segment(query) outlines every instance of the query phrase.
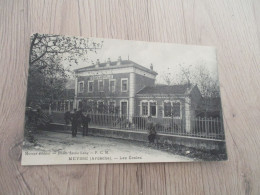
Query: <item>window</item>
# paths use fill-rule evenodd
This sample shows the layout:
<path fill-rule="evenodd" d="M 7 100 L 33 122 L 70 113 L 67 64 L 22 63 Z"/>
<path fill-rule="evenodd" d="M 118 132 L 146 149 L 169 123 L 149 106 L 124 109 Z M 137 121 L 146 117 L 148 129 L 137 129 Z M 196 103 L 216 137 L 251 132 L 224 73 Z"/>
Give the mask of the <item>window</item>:
<path fill-rule="evenodd" d="M 157 117 L 157 102 L 155 101 L 149 100 L 151 101 L 147 100 L 143 100 L 142 102 L 141 100 L 140 107 L 140 114 L 143 116 L 148 116 Z"/>
<path fill-rule="evenodd" d="M 142 115 L 144 116 L 148 116 L 148 102 L 142 102 Z"/>
<path fill-rule="evenodd" d="M 156 108 L 156 102 L 150 102 L 150 116 L 156 116 L 156 111 L 157 113 Z"/>
<path fill-rule="evenodd" d="M 104 91 L 104 81 L 103 80 L 99 80 L 98 83 L 98 91 L 102 91 L 100 92 Z"/>
<path fill-rule="evenodd" d="M 89 81 L 88 84 L 88 92 L 93 92 L 94 86 L 94 82 L 93 81 Z"/>
<path fill-rule="evenodd" d="M 115 105 L 116 107 L 115 101 L 110 101 L 109 104 L 109 113 L 115 113 Z"/>
<path fill-rule="evenodd" d="M 84 81 L 80 81 L 82 82 L 79 82 L 79 91 L 80 93 L 84 91 Z"/>
<path fill-rule="evenodd" d="M 69 109 L 69 101 L 65 101 L 65 111 L 68 111 Z"/>
<path fill-rule="evenodd" d="M 97 108 L 99 113 L 103 113 L 104 111 L 104 102 L 102 101 L 98 101 L 98 105 L 97 103 L 98 108 Z"/>
<path fill-rule="evenodd" d="M 79 100 L 78 103 L 78 109 L 82 109 L 82 107 L 83 105 L 81 100 Z"/>
<path fill-rule="evenodd" d="M 121 100 L 120 103 L 120 107 L 121 113 L 120 111 L 120 116 L 127 116 L 128 112 L 128 101 L 126 100 Z"/>
<path fill-rule="evenodd" d="M 70 111 L 73 110 L 73 101 L 70 101 L 70 107 L 69 105 Z"/>
<path fill-rule="evenodd" d="M 173 117 L 180 118 L 181 116 L 181 106 L 180 102 L 164 102 L 164 117 Z"/>
<path fill-rule="evenodd" d="M 61 111 L 61 102 L 59 100 L 57 103 L 57 111 Z"/>
<path fill-rule="evenodd" d="M 112 92 L 115 92 L 115 80 L 110 80 L 109 86 L 109 90 Z"/>
<path fill-rule="evenodd" d="M 87 103 L 87 112 L 93 112 L 94 110 L 94 101 L 92 100 L 88 100 Z"/>
<path fill-rule="evenodd" d="M 127 78 L 125 79 L 121 79 L 121 91 L 124 92 L 128 91 L 128 79 Z"/>
<path fill-rule="evenodd" d="M 164 102 L 164 117 L 171 117 L 171 102 Z"/>
<path fill-rule="evenodd" d="M 173 102 L 172 110 L 173 108 L 172 113 L 173 117 L 180 117 L 180 110 L 181 110 L 180 106 L 180 102 Z"/>

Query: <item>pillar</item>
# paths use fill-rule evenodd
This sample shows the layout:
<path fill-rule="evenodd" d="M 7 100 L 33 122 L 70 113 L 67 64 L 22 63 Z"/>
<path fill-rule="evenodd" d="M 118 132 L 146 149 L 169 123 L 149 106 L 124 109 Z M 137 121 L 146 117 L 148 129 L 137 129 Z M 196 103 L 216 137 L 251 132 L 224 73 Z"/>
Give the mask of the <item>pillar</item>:
<path fill-rule="evenodd" d="M 52 104 L 49 104 L 49 112 L 48 110 L 49 114 L 50 116 L 52 113 L 52 109 L 51 108 Z"/>
<path fill-rule="evenodd" d="M 78 78 L 76 75 L 75 82 L 75 92 L 73 106 L 74 109 L 77 109 L 77 101 L 78 87 Z"/>
<path fill-rule="evenodd" d="M 135 113 L 135 84 L 136 86 L 135 81 L 135 73 L 133 72 L 130 73 L 129 86 L 129 121 L 132 122 L 132 119 Z"/>
<path fill-rule="evenodd" d="M 186 97 L 185 100 L 185 128 L 187 133 L 190 133 L 191 131 L 191 104 L 190 97 Z"/>
<path fill-rule="evenodd" d="M 68 100 L 68 111 L 70 111 L 70 100 Z"/>

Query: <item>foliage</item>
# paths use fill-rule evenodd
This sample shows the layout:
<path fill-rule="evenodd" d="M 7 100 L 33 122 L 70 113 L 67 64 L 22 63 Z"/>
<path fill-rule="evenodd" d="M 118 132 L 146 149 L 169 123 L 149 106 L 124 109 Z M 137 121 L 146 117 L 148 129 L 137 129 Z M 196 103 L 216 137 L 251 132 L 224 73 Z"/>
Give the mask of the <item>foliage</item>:
<path fill-rule="evenodd" d="M 188 85 L 192 84 L 197 86 L 200 91 L 202 97 L 200 103 L 199 107 L 196 111 L 196 115 L 199 116 L 203 116 L 207 117 L 213 113 L 217 113 L 218 116 L 222 115 L 220 111 L 221 109 L 219 84 L 217 79 L 215 73 L 210 72 L 206 65 L 203 62 L 195 66 L 191 66 L 193 65 L 188 66 L 180 65 L 180 70 L 181 71 L 172 73 L 173 72 L 168 72 L 166 75 L 165 73 L 163 78 L 165 82 L 169 85 L 184 84 L 188 84 Z"/>
<path fill-rule="evenodd" d="M 29 69 L 28 83 L 27 100 L 27 105 L 31 105 L 31 103 L 33 107 L 36 104 L 50 103 L 54 100 L 59 98 L 62 95 L 65 88 L 65 85 L 67 81 L 68 75 L 64 67 L 60 64 L 60 60 L 58 59 L 45 59 L 45 64 L 48 64 L 46 65 L 42 65 L 44 64 L 40 62 L 40 64 L 39 68 L 36 66 L 31 66 Z M 53 60 L 53 62 L 51 63 L 47 63 L 51 60 Z"/>
<path fill-rule="evenodd" d="M 69 60 L 67 61 L 78 63 L 78 59 L 81 58 L 85 60 L 87 59 L 87 55 L 89 51 L 91 52 L 95 52 L 102 47 L 103 42 L 99 43 L 97 43 L 93 41 L 88 38 L 72 37 L 68 37 L 59 35 L 55 35 L 39 34 L 37 33 L 31 36 L 31 42 L 30 57 L 29 62 L 30 66 L 34 64 L 47 58 L 52 59 L 56 56 L 62 57 L 65 60 Z"/>
<path fill-rule="evenodd" d="M 35 130 L 35 126 L 34 128 L 33 124 L 31 124 L 25 123 L 24 133 L 24 137 L 27 142 L 28 140 L 28 142 L 36 144 L 37 142 L 37 141 L 34 136 L 33 133 Z"/>
<path fill-rule="evenodd" d="M 36 139 L 34 137 L 33 133 L 39 128 L 44 128 L 49 124 L 50 120 L 49 116 L 42 112 L 43 111 L 39 108 L 36 110 L 31 109 L 33 108 L 28 107 L 26 108 L 25 117 L 25 136 L 26 140 L 30 142 L 35 144 L 36 143 Z"/>
<path fill-rule="evenodd" d="M 192 84 L 197 85 L 201 93 L 202 97 L 209 97 L 211 98 L 216 97 L 214 98 L 219 97 L 219 87 L 218 80 L 212 76 L 212 75 L 205 65 L 205 64 L 202 63 L 194 67 L 192 65 L 188 66 L 185 66 L 180 64 L 180 72 L 169 72 L 163 75 L 163 79 L 166 83 L 167 85 L 188 84 Z"/>
<path fill-rule="evenodd" d="M 195 70 L 193 74 L 193 79 L 198 86 L 203 97 L 206 97 L 215 98 L 220 96 L 218 80 L 213 78 L 210 74 L 210 73 L 206 67 L 202 65 L 199 65 Z"/>
<path fill-rule="evenodd" d="M 58 99 L 62 96 L 70 71 L 70 67 L 72 63 L 77 64 L 79 59 L 83 60 L 87 60 L 87 56 L 88 52 L 97 52 L 97 49 L 101 48 L 103 43 L 97 43 L 87 38 L 69 37 L 56 35 L 39 34 L 37 33 L 31 36 L 31 42 L 29 60 L 28 92 L 27 93 L 27 105 L 32 105 L 36 104 L 49 103 L 54 102 L 52 101 Z M 64 66 L 63 62 L 69 62 L 69 67 Z"/>

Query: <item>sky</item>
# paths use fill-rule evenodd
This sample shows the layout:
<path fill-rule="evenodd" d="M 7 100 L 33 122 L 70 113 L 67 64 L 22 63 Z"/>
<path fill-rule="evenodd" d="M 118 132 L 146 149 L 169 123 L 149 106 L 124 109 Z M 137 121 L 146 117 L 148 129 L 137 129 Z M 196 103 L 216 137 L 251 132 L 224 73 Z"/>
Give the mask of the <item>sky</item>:
<path fill-rule="evenodd" d="M 109 57 L 111 61 L 116 61 L 120 55 L 123 61 L 128 59 L 137 63 L 145 67 L 149 68 L 152 62 L 154 69 L 158 74 L 156 83 L 165 83 L 164 76 L 162 75 L 169 74 L 177 74 L 181 72 L 181 67 L 190 67 L 192 71 L 196 66 L 203 65 L 208 69 L 210 73 L 213 78 L 217 79 L 217 68 L 216 51 L 214 47 L 204 46 L 186 45 L 167 43 L 150 42 L 134 41 L 111 39 L 92 38 L 90 39 L 99 42 L 104 41 L 102 49 L 97 50 L 97 53 L 89 52 L 88 54 L 89 62 L 84 62 L 80 60 L 78 65 L 72 65 L 71 68 L 73 69 L 92 65 L 92 61 L 95 63 L 98 58 L 102 62 L 106 62 Z"/>

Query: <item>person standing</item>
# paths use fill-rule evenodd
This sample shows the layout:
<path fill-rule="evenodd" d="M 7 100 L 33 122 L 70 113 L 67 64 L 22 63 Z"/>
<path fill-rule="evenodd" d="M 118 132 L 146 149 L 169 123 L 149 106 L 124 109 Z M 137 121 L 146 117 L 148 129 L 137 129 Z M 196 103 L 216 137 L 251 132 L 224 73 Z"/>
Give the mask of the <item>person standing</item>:
<path fill-rule="evenodd" d="M 88 125 L 91 119 L 90 118 L 88 114 L 85 116 L 82 114 L 82 118 L 83 132 L 83 136 L 87 136 L 88 134 Z"/>
<path fill-rule="evenodd" d="M 154 123 L 152 122 L 152 118 L 150 115 L 148 118 L 148 121 L 146 125 L 147 125 L 148 133 L 148 139 L 149 143 L 154 143 L 156 136 L 156 132 Z"/>
<path fill-rule="evenodd" d="M 72 137 L 76 137 L 78 125 L 79 125 L 78 112 L 75 108 L 74 111 L 73 115 L 72 113 L 71 120 L 72 126 L 71 127 L 72 133 Z"/>

